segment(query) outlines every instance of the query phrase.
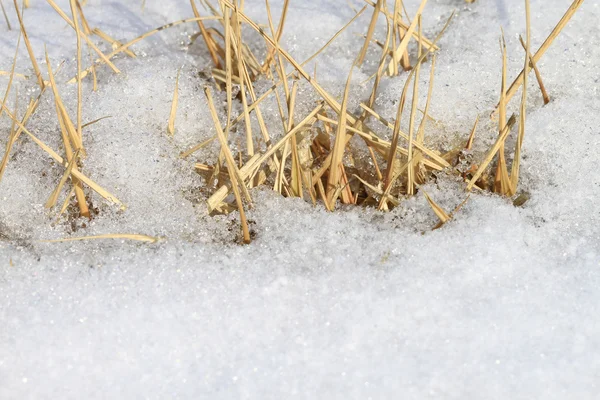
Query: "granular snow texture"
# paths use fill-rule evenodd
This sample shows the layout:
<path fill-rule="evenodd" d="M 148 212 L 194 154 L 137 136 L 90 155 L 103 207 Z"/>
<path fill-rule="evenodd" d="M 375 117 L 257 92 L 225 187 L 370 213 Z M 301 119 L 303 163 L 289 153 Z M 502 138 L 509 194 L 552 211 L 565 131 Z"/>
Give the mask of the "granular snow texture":
<path fill-rule="evenodd" d="M 544 106 L 532 73 L 520 187 L 531 196 L 521 208 L 496 195 L 474 193 L 455 218 L 441 229 L 430 231 L 437 219 L 421 192 L 389 213 L 344 207 L 332 214 L 301 200 L 283 198 L 266 188 L 252 190 L 256 207 L 247 213 L 257 237 L 250 246 L 240 246 L 237 216 L 206 216 L 204 181 L 193 170 L 195 161 L 214 161 L 219 151 L 217 143 L 183 161 L 178 153 L 215 134 L 203 94 L 212 62 L 201 42 L 188 46 L 195 24 L 168 29 L 134 46 L 138 58 L 116 58 L 121 75 L 99 67 L 98 92 L 91 92 L 91 80 L 84 84 L 83 122 L 111 116 L 86 128 L 84 172 L 124 202 L 128 210 L 121 211 L 92 196 L 98 215 L 85 225 L 57 219 L 42 206 L 64 172 L 28 139 L 17 143 L 0 186 L 0 399 L 102 399 L 106 398 L 189 399 L 595 399 L 600 397 L 600 210 L 600 174 L 597 153 L 600 143 L 600 0 L 587 0 L 538 64 L 553 101 Z M 507 37 L 510 81 L 523 67 L 523 52 L 517 37 L 525 31 L 524 0 L 479 0 L 469 5 L 460 0 L 430 0 L 424 11 L 424 34 L 433 38 L 453 10 L 458 13 L 440 43 L 431 114 L 438 122 L 427 129 L 428 140 L 454 144 L 466 139 L 477 114 L 482 119 L 473 151 L 481 155 L 494 142 L 494 123 L 488 119 L 499 95 L 501 62 L 498 41 L 501 25 Z M 143 12 L 140 1 L 88 0 L 85 11 L 90 23 L 124 42 L 161 25 L 193 15 L 188 2 L 147 0 Z M 281 45 L 300 61 L 309 57 L 355 14 L 346 1 L 292 0 Z M 74 33 L 44 0 L 32 0 L 24 20 L 43 73 L 45 44 L 54 68 L 64 59 L 57 86 L 74 116 L 77 86 L 65 84 L 76 70 Z M 370 18 L 370 9 L 317 59 L 318 79 L 328 91 L 341 96 L 344 84 Z M 532 0 L 532 48 L 536 50 L 571 3 L 565 0 Z M 27 127 L 57 150 L 60 140 L 52 96 L 47 94 Z M 443 174 L 424 188 L 448 212 L 466 197 L 463 183 Z M 140 233 L 165 238 L 156 244 L 109 241 L 46 243 L 39 240 L 110 233 Z M 13 6 L 4 2 L 13 28 L 10 32 L 0 20 L 0 70 L 10 71 L 18 34 Z M 377 103 L 378 113 L 393 118 L 405 77 L 384 80 Z M 376 70 L 380 49 L 372 47 L 366 63 L 353 74 L 353 110 L 371 87 L 363 82 Z M 181 68 L 180 97 L 174 138 L 165 134 L 177 69 Z M 15 79 L 22 111 L 30 96 L 37 96 L 34 79 Z M 262 1 L 247 1 L 246 12 L 262 24 L 267 22 Z M 33 74 L 22 42 L 16 72 Z M 317 97 L 305 86 L 299 113 L 304 115 Z M 0 147 L 4 150 L 11 122 L 5 115 L 0 120 Z M 276 103 L 264 103 L 268 124 L 277 125 Z M 265 55 L 259 36 L 246 32 L 255 52 Z M 375 31 L 377 39 L 385 36 L 383 18 Z M 405 1 L 409 14 L 415 13 L 418 1 Z M 281 14 L 281 1 L 272 2 L 273 15 Z M 3 94 L 9 77 L 0 75 L 0 89 Z M 68 0 L 57 3 L 68 11 Z"/>

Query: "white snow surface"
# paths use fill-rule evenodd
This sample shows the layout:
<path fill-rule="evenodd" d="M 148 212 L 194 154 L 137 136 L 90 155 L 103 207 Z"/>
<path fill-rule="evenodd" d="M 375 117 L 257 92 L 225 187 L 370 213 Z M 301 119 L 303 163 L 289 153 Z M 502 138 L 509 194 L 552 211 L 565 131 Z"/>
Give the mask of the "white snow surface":
<path fill-rule="evenodd" d="M 96 93 L 85 81 L 83 122 L 111 115 L 83 131 L 87 153 L 83 171 L 129 206 L 123 212 L 92 196 L 100 214 L 85 226 L 73 227 L 42 207 L 63 173 L 35 143 L 23 138 L 16 146 L 0 186 L 0 399 L 102 399 L 106 398 L 189 399 L 595 399 L 600 397 L 600 226 L 598 148 L 600 144 L 600 0 L 587 0 L 538 64 L 553 101 L 544 107 L 532 73 L 520 188 L 532 197 L 521 208 L 496 195 L 474 193 L 456 217 L 440 230 L 430 231 L 437 219 L 421 193 L 388 213 L 346 207 L 332 214 L 298 199 L 284 199 L 267 189 L 252 190 L 255 208 L 247 212 L 257 236 L 250 246 L 238 246 L 238 216 L 206 216 L 204 182 L 193 170 L 194 161 L 215 161 L 217 144 L 181 161 L 179 152 L 215 134 L 202 89 L 211 83 L 200 76 L 210 70 L 210 59 L 200 41 L 188 47 L 194 24 L 170 28 L 134 46 L 138 59 L 118 57 L 119 76 L 101 66 Z M 494 128 L 489 116 L 498 99 L 501 66 L 498 39 L 503 26 L 509 51 L 509 81 L 522 69 L 523 55 L 517 36 L 524 33 L 524 0 L 480 0 L 468 5 L 461 0 L 430 0 L 424 11 L 424 34 L 433 38 L 453 9 L 458 14 L 440 43 L 431 115 L 440 122 L 427 128 L 428 140 L 451 143 L 466 139 L 477 114 L 482 118 L 474 146 L 480 155 L 494 142 Z M 89 0 L 84 10 L 90 23 L 124 42 L 165 23 L 192 16 L 188 1 L 147 0 L 142 12 L 141 1 Z M 281 45 L 300 61 L 310 56 L 355 14 L 345 0 L 292 0 Z M 74 33 L 45 1 L 32 0 L 24 21 L 44 75 L 43 51 L 46 44 L 54 68 L 66 61 L 56 78 L 71 115 L 75 115 L 76 85 L 65 84 L 76 70 Z M 369 10 L 318 58 L 317 78 L 332 94 L 340 95 L 370 17 Z M 536 50 L 572 2 L 565 0 L 532 0 L 532 48 Z M 58 151 L 60 137 L 51 93 L 47 93 L 28 128 Z M 464 184 L 445 174 L 424 188 L 448 212 L 465 198 Z M 39 240 L 108 233 L 141 233 L 165 238 L 156 244 L 116 241 L 46 243 Z M 11 4 L 4 2 L 14 30 L 8 31 L 0 20 L 0 70 L 10 71 L 19 26 Z M 379 50 L 373 47 L 365 64 L 353 72 L 352 110 L 371 88 L 361 84 L 375 71 Z M 382 83 L 377 110 L 392 119 L 406 74 Z M 174 139 L 165 134 L 177 68 L 181 68 L 180 98 Z M 17 79 L 21 116 L 29 97 L 37 95 L 34 79 Z M 263 1 L 246 1 L 247 13 L 266 24 Z M 304 116 L 317 97 L 304 85 L 298 112 Z M 16 72 L 33 74 L 22 42 Z M 11 121 L 4 115 L 0 121 L 0 149 L 5 147 Z M 276 105 L 271 101 L 263 110 L 269 124 L 277 125 Z M 265 50 L 257 35 L 247 30 L 247 40 L 261 56 Z M 383 41 L 385 26 L 382 18 L 375 35 Z M 418 1 L 404 1 L 410 14 L 416 11 Z M 273 14 L 279 18 L 281 1 L 272 1 Z M 0 75 L 1 94 L 9 79 Z M 58 2 L 68 12 L 68 1 Z"/>

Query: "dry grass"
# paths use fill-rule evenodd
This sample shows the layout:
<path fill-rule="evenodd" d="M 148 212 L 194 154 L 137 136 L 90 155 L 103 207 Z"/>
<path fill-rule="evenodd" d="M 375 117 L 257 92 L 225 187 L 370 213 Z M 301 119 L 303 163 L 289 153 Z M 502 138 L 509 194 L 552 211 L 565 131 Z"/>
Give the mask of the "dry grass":
<path fill-rule="evenodd" d="M 160 240 L 160 238 L 139 234 L 104 234 L 102 235 L 96 235 L 80 237 L 71 237 L 59 239 L 51 240 L 43 240 L 42 242 L 54 243 L 76 241 L 88 240 L 109 239 L 129 240 L 138 241 L 144 242 L 155 243 Z"/>
<path fill-rule="evenodd" d="M 178 103 L 179 95 L 179 82 L 180 68 L 177 72 L 174 92 L 172 102 L 170 115 L 167 127 L 167 133 L 172 137 L 175 133 L 175 121 Z"/>
<path fill-rule="evenodd" d="M 12 30 L 11 24 L 7 14 L 2 0 L 0 0 L 0 8 L 3 14 L 5 21 L 6 24 L 9 31 Z"/>
<path fill-rule="evenodd" d="M 74 122 L 67 112 L 58 89 L 51 61 L 46 53 L 48 81 L 44 79 L 29 41 L 22 16 L 15 1 L 20 32 L 13 63 L 9 82 L 0 111 L 13 120 L 0 170 L 0 180 L 7 165 L 12 147 L 21 133 L 25 133 L 65 170 L 45 206 L 55 208 L 65 187 L 70 186 L 59 213 L 64 213 L 74 193 L 81 216 L 90 217 L 85 191 L 89 188 L 108 201 L 123 207 L 119 200 L 81 172 L 86 153 L 83 130 L 88 124 L 82 124 L 82 80 L 91 73 L 97 86 L 96 69 L 106 64 L 115 74 L 120 72 L 112 58 L 121 53 L 136 58 L 131 46 L 152 35 L 180 24 L 194 23 L 199 31 L 192 39 L 201 38 L 213 64 L 214 88 L 226 91 L 226 122 L 222 127 L 210 87 L 204 89 L 216 134 L 181 154 L 185 159 L 217 139 L 222 149 L 215 165 L 196 163 L 196 170 L 207 177 L 207 182 L 219 182 L 207 202 L 209 213 L 239 211 L 241 226 L 241 241 L 248 244 L 251 240 L 245 209 L 252 207 L 250 188 L 267 184 L 284 196 L 305 198 L 316 204 L 320 200 L 328 210 L 334 211 L 338 203 L 377 207 L 386 211 L 400 204 L 403 198 L 415 195 L 434 172 L 444 170 L 464 177 L 467 191 L 477 188 L 496 192 L 504 196 L 517 195 L 521 155 L 525 129 L 527 97 L 527 80 L 530 70 L 534 70 L 545 104 L 549 99 L 537 63 L 584 0 L 575 0 L 539 49 L 532 54 L 530 42 L 529 4 L 526 0 L 526 38 L 521 40 L 525 53 L 523 70 L 507 89 L 507 52 L 503 37 L 501 41 L 502 72 L 498 107 L 498 137 L 481 162 L 471 165 L 467 171 L 458 171 L 455 167 L 463 147 L 442 155 L 439 149 L 429 147 L 425 131 L 433 90 L 437 44 L 452 18 L 432 41 L 422 34 L 422 22 L 430 17 L 423 14 L 427 0 L 421 0 L 414 15 L 402 17 L 406 11 L 402 0 L 395 0 L 393 8 L 388 9 L 387 0 L 365 0 L 366 6 L 309 59 L 300 63 L 283 48 L 280 42 L 286 22 L 289 1 L 284 1 L 281 15 L 274 19 L 267 0 L 268 30 L 258 24 L 245 14 L 243 0 L 200 0 L 211 15 L 202 16 L 195 0 L 190 0 L 192 17 L 168 24 L 141 35 L 127 43 L 121 43 L 99 28 L 90 26 L 84 15 L 84 4 L 76 0 L 70 0 L 71 18 L 52 0 L 46 0 L 74 31 L 76 39 L 77 74 L 70 82 L 77 84 L 77 114 Z M 356 59 L 349 71 L 341 103 L 318 82 L 315 71 L 312 77 L 304 68 L 321 53 L 369 7 L 373 10 L 365 30 L 364 43 L 356 51 Z M 6 104 L 13 80 L 21 35 L 25 44 L 40 91 L 38 97 L 30 101 L 22 119 L 17 118 L 18 104 L 12 113 Z M 39 139 L 25 127 L 48 86 L 53 94 L 63 145 L 64 157 Z M 352 92 L 352 71 L 365 61 L 369 48 L 374 45 L 381 51 L 369 98 L 362 101 L 360 114 L 353 114 L 348 105 Z M 375 111 L 377 94 L 382 80 L 392 79 L 407 70 L 403 91 L 393 121 Z M 320 99 L 304 117 L 297 109 L 300 80 L 310 86 Z M 267 127 L 261 111 L 261 103 L 267 98 L 276 99 L 282 130 Z M 244 41 L 243 30 L 254 30 L 263 39 L 266 50 L 263 62 L 259 60 Z M 421 71 L 427 60 L 431 60 L 426 104 L 420 115 L 418 98 Z M 438 228 L 447 223 L 467 200 L 448 213 L 423 191 L 424 196 L 439 219 Z M 168 135 L 174 135 L 178 96 L 179 74 L 178 70 L 167 128 Z M 243 121 L 245 129 L 244 143 L 235 156 L 231 144 L 233 127 Z M 109 238 L 156 241 L 153 237 L 126 234 L 110 234 L 60 240 L 76 240 Z M 522 86 L 519 113 L 507 119 L 508 104 Z M 518 120 L 518 131 L 512 156 L 507 156 L 506 141 Z M 260 77 L 273 80 L 273 86 L 261 94 L 256 93 L 255 82 Z M 84 44 L 99 57 L 83 69 L 82 52 Z M 112 52 L 104 54 L 90 37 L 95 36 L 112 46 Z M 386 38 L 376 38 L 376 26 L 381 17 L 387 25 Z M 479 117 L 478 116 L 463 149 L 472 150 Z M 402 126 L 404 107 L 410 104 L 408 126 Z M 243 111 L 239 116 L 231 115 L 236 101 L 240 101 Z M 411 63 L 409 47 L 412 42 L 417 48 L 416 59 Z M 387 130 L 385 134 L 377 134 L 371 124 L 377 124 Z M 366 162 L 355 163 L 356 153 L 361 151 Z M 496 173 L 491 178 L 488 170 L 494 165 Z M 258 124 L 259 130 L 253 129 L 253 120 Z"/>

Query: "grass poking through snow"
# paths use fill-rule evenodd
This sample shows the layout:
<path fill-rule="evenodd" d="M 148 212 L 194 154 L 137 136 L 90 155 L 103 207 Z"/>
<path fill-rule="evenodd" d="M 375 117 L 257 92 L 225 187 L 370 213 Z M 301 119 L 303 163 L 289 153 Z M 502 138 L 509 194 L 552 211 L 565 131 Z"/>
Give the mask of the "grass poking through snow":
<path fill-rule="evenodd" d="M 222 148 L 214 166 L 196 162 L 195 169 L 206 177 L 207 185 L 217 184 L 207 202 L 209 213 L 238 211 L 240 218 L 242 243 L 250 243 L 251 237 L 245 210 L 252 207 L 251 188 L 266 184 L 284 196 L 308 199 L 315 205 L 320 200 L 328 210 L 334 211 L 339 203 L 390 210 L 421 191 L 439 220 L 438 228 L 451 219 L 464 203 L 448 214 L 421 187 L 433 173 L 444 169 L 464 178 L 466 191 L 476 188 L 508 196 L 517 195 L 527 107 L 527 77 L 533 68 L 545 103 L 550 101 L 537 63 L 583 2 L 575 0 L 539 49 L 532 54 L 530 42 L 530 6 L 526 0 L 526 36 L 520 40 L 525 52 L 523 70 L 507 89 L 507 52 L 503 36 L 500 41 L 502 72 L 500 78 L 500 99 L 497 107 L 498 133 L 496 141 L 481 161 L 471 165 L 467 171 L 457 171 L 456 160 L 463 150 L 462 146 L 445 154 L 427 144 L 425 129 L 433 93 L 437 44 L 451 22 L 452 15 L 434 40 L 427 39 L 422 32 L 423 20 L 436 17 L 423 14 L 428 0 L 421 0 L 415 13 L 409 17 L 402 0 L 396 0 L 390 9 L 386 0 L 365 0 L 365 6 L 339 31 L 305 62 L 298 62 L 281 44 L 289 3 L 285 0 L 279 18 L 274 18 L 267 0 L 265 8 L 269 27 L 261 26 L 244 12 L 244 2 L 236 0 L 201 0 L 210 15 L 203 16 L 194 0 L 190 0 L 192 17 L 176 21 L 145 33 L 126 43 L 116 40 L 99 27 L 91 27 L 84 14 L 84 5 L 77 0 L 70 0 L 70 17 L 52 0 L 46 1 L 73 30 L 76 38 L 77 75 L 69 82 L 77 84 L 77 113 L 74 121 L 68 114 L 61 97 L 50 58 L 46 55 L 48 81 L 44 79 L 28 37 L 22 14 L 14 0 L 20 33 L 11 70 L 3 73 L 10 76 L 0 111 L 12 120 L 5 153 L 0 166 L 0 180 L 7 165 L 12 146 L 23 132 L 65 169 L 45 205 L 50 209 L 58 204 L 63 191 L 68 187 L 59 215 L 63 213 L 74 193 L 81 217 L 90 217 L 86 190 L 90 189 L 111 203 L 124 207 L 121 202 L 82 172 L 86 151 L 84 147 L 84 128 L 91 123 L 82 124 L 83 94 L 82 80 L 92 72 L 95 91 L 98 85 L 96 69 L 106 65 L 115 73 L 120 73 L 113 57 L 121 53 L 137 57 L 131 46 L 143 39 L 180 24 L 194 24 L 199 29 L 192 39 L 201 38 L 212 63 L 213 88 L 206 87 L 205 92 L 216 135 L 181 153 L 184 159 L 216 140 Z M 355 61 L 348 74 L 341 102 L 318 82 L 316 70 L 312 76 L 304 69 L 370 6 L 371 18 L 364 28 L 363 43 L 357 48 Z M 22 36 L 39 89 L 39 97 L 30 101 L 22 119 L 17 118 L 18 106 L 11 112 L 6 104 L 14 76 L 21 76 L 14 71 Z M 36 137 L 26 126 L 45 92 L 52 92 L 63 144 L 64 157 Z M 355 115 L 348 105 L 353 96 L 352 69 L 362 67 L 372 46 L 379 52 L 377 72 L 367 81 L 372 83 L 369 97 L 360 103 L 360 113 Z M 403 71 L 408 71 L 394 120 L 376 112 L 376 101 L 381 82 L 386 79 L 398 79 Z M 266 125 L 261 108 L 262 102 L 268 98 L 276 100 L 281 130 Z M 320 98 L 305 116 L 297 107 L 307 92 L 299 89 L 302 79 Z M 243 38 L 246 30 L 253 30 L 263 40 L 265 55 L 262 63 Z M 167 128 L 168 135 L 175 135 L 180 69 L 177 73 Z M 426 103 L 420 114 L 419 98 L 421 70 L 429 60 L 430 64 Z M 225 123 L 223 127 L 213 99 L 213 90 L 225 90 Z M 152 237 L 129 234 L 108 234 L 62 240 L 114 238 L 153 241 Z M 507 119 L 508 104 L 522 86 L 519 113 Z M 515 148 L 510 156 L 505 143 L 514 126 L 518 126 Z M 472 149 L 479 118 L 478 115 L 463 149 Z M 272 79 L 273 86 L 259 94 L 256 83 L 260 79 Z M 234 128 L 243 121 L 245 137 L 235 143 Z M 382 17 L 387 27 L 385 37 L 378 38 L 376 26 Z M 105 55 L 95 43 L 95 38 L 108 43 L 113 50 Z M 92 64 L 84 69 L 82 53 L 86 45 Z M 417 50 L 416 60 L 411 63 L 409 47 L 412 43 Z M 408 126 L 403 126 L 403 113 L 409 104 Z M 385 135 L 375 133 L 373 123 L 387 130 Z M 238 117 L 232 114 L 238 101 L 243 111 Z M 356 163 L 357 154 L 369 162 Z M 493 165 L 496 171 L 492 178 L 488 171 Z M 99 58 L 91 60 L 92 51 Z"/>

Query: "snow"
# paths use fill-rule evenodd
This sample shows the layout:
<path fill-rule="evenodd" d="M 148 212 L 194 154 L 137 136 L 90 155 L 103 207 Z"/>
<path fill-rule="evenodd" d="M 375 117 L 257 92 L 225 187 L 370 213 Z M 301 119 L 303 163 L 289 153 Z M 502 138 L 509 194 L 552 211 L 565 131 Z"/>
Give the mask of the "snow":
<path fill-rule="evenodd" d="M 538 65 L 553 101 L 544 107 L 534 79 L 529 80 L 529 105 L 520 188 L 532 196 L 522 207 L 514 207 L 511 200 L 475 192 L 451 223 L 431 232 L 437 220 L 421 193 L 389 213 L 342 207 L 333 214 L 298 199 L 284 199 L 267 189 L 252 190 L 255 208 L 247 212 L 257 239 L 249 246 L 236 245 L 239 226 L 235 215 L 207 217 L 202 180 L 193 171 L 194 161 L 213 161 L 218 153 L 217 143 L 183 161 L 178 153 L 215 134 L 202 91 L 210 60 L 200 43 L 187 47 L 193 24 L 166 30 L 134 46 L 138 59 L 117 58 L 120 76 L 99 68 L 99 91 L 93 94 L 89 81 L 84 88 L 84 122 L 111 115 L 85 130 L 85 173 L 128 205 L 123 212 L 93 196 L 100 214 L 83 228 L 56 218 L 42 207 L 63 171 L 29 140 L 17 144 L 0 187 L 0 398 L 198 398 L 451 399 L 592 399 L 600 395 L 600 324 L 597 319 L 600 281 L 600 181 L 596 150 L 600 142 L 600 47 L 600 0 L 587 0 Z M 483 118 L 475 140 L 475 152 L 483 152 L 494 142 L 492 122 L 487 118 L 498 99 L 500 71 L 499 28 L 502 24 L 507 38 L 510 80 L 523 66 L 518 34 L 524 34 L 524 1 L 488 1 L 430 0 L 424 12 L 424 33 L 432 38 L 455 8 L 457 16 L 440 43 L 431 115 L 441 122 L 428 128 L 427 136 L 445 143 L 466 139 L 477 113 Z M 91 23 L 123 42 L 163 24 L 191 16 L 188 2 L 148 0 L 142 13 L 141 2 L 89 0 L 84 12 Z M 300 61 L 306 59 L 354 15 L 345 0 L 292 2 L 281 45 Z M 45 2 L 34 0 L 25 13 L 25 24 L 44 75 L 43 50 L 46 43 L 53 67 L 66 60 L 57 78 L 63 98 L 74 116 L 77 87 L 65 83 L 76 71 L 74 33 Z M 317 77 L 327 90 L 340 96 L 351 64 L 362 41 L 354 33 L 364 31 L 371 15 L 369 10 L 317 60 Z M 571 3 L 565 0 L 532 0 L 532 49 L 538 47 Z M 59 149 L 58 127 L 51 95 L 47 95 L 27 127 L 54 148 Z M 445 174 L 424 189 L 448 212 L 465 199 L 464 184 Z M 45 244 L 39 240 L 117 232 L 146 234 L 165 238 L 154 245 L 111 240 Z M 392 118 L 404 77 L 386 81 L 378 100 L 378 112 Z M 10 70 L 18 33 L 0 24 L 0 70 Z M 165 135 L 176 73 L 182 67 L 175 137 Z M 353 108 L 368 91 L 360 85 L 377 68 L 374 60 L 353 73 Z M 36 92 L 32 80 L 16 80 L 21 108 Z M 248 14 L 265 24 L 263 2 L 246 2 Z M 22 42 L 16 72 L 33 73 Z M 4 149 L 11 121 L 0 118 L 0 148 Z M 276 105 L 271 102 L 264 111 L 268 123 L 277 127 Z M 304 116 L 316 97 L 304 88 L 307 99 L 298 107 Z M 13 27 L 18 24 L 11 5 L 6 5 Z M 273 15 L 279 15 L 282 2 L 272 2 Z M 417 8 L 416 0 L 405 2 L 410 14 Z M 1 94 L 9 79 L 0 75 Z M 258 52 L 260 41 L 248 31 Z M 381 38 L 386 27 L 381 23 L 376 33 Z"/>

